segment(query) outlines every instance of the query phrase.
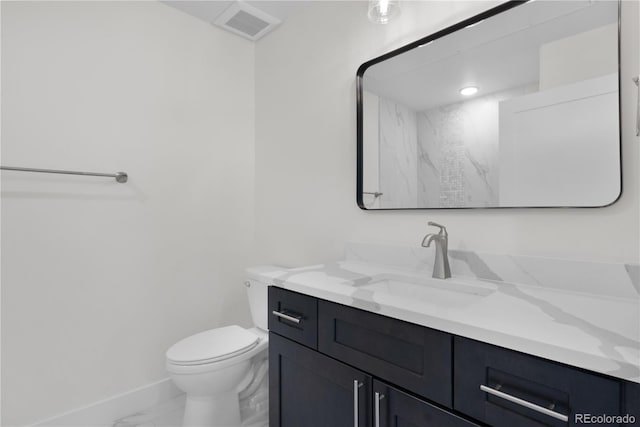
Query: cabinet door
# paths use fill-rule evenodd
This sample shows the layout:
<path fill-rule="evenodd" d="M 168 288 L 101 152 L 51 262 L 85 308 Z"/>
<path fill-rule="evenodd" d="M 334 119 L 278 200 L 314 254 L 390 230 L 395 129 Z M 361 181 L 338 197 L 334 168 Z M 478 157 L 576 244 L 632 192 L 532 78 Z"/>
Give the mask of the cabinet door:
<path fill-rule="evenodd" d="M 437 407 L 425 401 L 418 399 L 379 381 L 374 380 L 373 388 L 374 394 L 373 400 L 374 412 L 374 427 L 473 427 L 477 425 L 445 410 Z"/>
<path fill-rule="evenodd" d="M 623 405 L 621 413 L 623 416 L 627 415 L 627 418 L 633 417 L 636 421 L 640 420 L 640 383 L 625 382 L 623 386 L 624 392 L 624 396 Z"/>
<path fill-rule="evenodd" d="M 270 427 L 370 427 L 371 399 L 371 377 L 359 371 L 271 332 L 269 344 L 269 363 Z"/>

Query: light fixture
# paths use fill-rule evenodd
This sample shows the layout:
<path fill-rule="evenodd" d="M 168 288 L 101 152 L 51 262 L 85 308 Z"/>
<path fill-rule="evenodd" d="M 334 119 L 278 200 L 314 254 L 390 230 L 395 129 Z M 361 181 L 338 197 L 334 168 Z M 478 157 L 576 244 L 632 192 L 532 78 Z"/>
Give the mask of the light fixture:
<path fill-rule="evenodd" d="M 465 87 L 464 87 L 459 90 L 460 94 L 464 95 L 465 96 L 470 96 L 476 94 L 478 91 L 478 87 L 474 86 L 467 86 Z"/>
<path fill-rule="evenodd" d="M 387 24 L 389 21 L 400 13 L 399 0 L 369 0 L 368 5 L 368 17 L 371 22 L 381 24 Z"/>

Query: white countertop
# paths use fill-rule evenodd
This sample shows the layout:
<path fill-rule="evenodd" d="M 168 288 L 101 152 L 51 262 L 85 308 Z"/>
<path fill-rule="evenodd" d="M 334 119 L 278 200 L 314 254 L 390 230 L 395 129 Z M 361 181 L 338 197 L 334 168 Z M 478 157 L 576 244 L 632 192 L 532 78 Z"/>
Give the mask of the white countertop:
<path fill-rule="evenodd" d="M 634 382 L 640 383 L 640 296 L 609 296 L 548 287 L 508 283 L 503 281 L 455 276 L 446 280 L 433 279 L 420 268 L 397 267 L 356 260 L 347 260 L 334 263 L 291 269 L 257 269 L 252 272 L 276 286 L 330 301 L 458 335 Z"/>

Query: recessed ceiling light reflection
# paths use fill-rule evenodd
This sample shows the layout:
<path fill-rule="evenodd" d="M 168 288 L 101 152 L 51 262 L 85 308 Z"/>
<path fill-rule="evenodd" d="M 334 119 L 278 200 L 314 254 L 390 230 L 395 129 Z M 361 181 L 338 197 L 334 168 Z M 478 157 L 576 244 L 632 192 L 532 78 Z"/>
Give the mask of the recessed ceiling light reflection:
<path fill-rule="evenodd" d="M 460 94 L 464 95 L 465 96 L 470 96 L 476 94 L 478 91 L 478 87 L 472 86 L 468 86 L 459 90 Z"/>

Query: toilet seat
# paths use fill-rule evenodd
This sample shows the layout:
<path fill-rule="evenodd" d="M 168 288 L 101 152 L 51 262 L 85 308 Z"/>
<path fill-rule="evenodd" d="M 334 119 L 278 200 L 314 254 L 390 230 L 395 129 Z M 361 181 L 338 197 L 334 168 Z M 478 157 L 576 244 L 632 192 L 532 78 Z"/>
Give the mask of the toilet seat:
<path fill-rule="evenodd" d="M 186 338 L 173 345 L 166 353 L 167 361 L 174 365 L 186 366 L 203 365 L 221 361 L 233 358 L 249 351 L 256 347 L 260 340 L 256 334 L 236 325 L 232 325 L 202 332 Z"/>

